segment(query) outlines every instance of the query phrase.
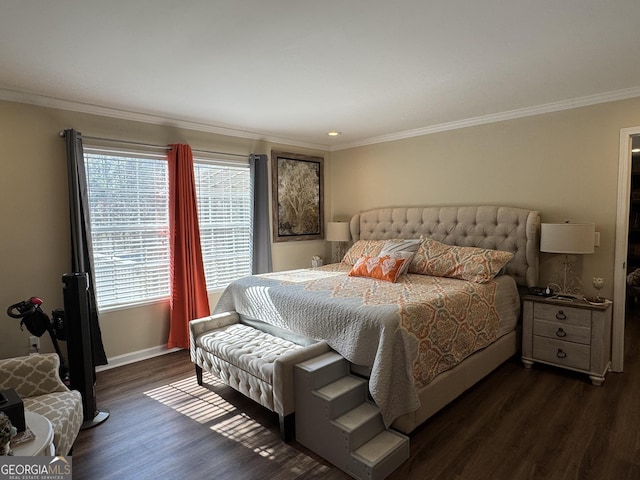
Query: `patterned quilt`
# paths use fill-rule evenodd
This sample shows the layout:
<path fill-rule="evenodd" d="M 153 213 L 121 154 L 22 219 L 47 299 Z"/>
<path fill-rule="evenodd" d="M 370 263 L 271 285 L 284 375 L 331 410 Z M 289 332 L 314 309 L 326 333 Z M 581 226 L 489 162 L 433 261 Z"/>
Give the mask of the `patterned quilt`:
<path fill-rule="evenodd" d="M 454 279 L 411 274 L 402 276 L 397 283 L 345 275 L 351 267 L 345 264 L 333 264 L 315 269 L 306 269 L 252 276 L 233 282 L 223 293 L 213 313 L 234 310 L 243 315 L 261 320 L 311 338 L 324 340 L 347 360 L 371 368 L 369 386 L 372 397 L 380 408 L 386 425 L 390 425 L 394 419 L 419 407 L 417 390 L 427 384 L 439 374 L 455 366 L 472 353 L 488 345 L 497 338 L 500 319 L 495 304 L 497 285 L 495 281 L 483 284 Z"/>

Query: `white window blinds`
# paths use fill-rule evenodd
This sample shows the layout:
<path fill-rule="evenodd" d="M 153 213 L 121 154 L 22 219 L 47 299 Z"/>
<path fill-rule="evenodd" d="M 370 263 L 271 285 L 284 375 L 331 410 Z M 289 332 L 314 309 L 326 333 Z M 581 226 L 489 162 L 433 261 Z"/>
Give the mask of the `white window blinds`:
<path fill-rule="evenodd" d="M 252 200 L 250 190 L 250 172 L 248 164 L 228 163 L 195 160 L 195 177 L 202 251 L 207 285 L 209 290 L 222 288 L 235 279 L 251 274 L 252 244 L 251 240 L 252 210 Z"/>
<path fill-rule="evenodd" d="M 164 155 L 156 155 L 133 152 L 118 152 L 84 147 L 88 186 L 97 301 L 100 308 L 147 301 L 169 296 L 169 241 L 167 161 Z"/>
<path fill-rule="evenodd" d="M 97 300 L 100 309 L 140 303 L 168 297 L 170 293 L 170 276 L 167 161 L 164 153 L 157 154 L 134 151 L 111 150 L 84 145 L 88 187 Z M 208 290 L 223 288 L 231 281 L 251 273 L 251 258 L 252 198 L 250 184 L 250 171 L 248 163 L 231 163 L 220 160 L 193 159 L 203 259 Z"/>

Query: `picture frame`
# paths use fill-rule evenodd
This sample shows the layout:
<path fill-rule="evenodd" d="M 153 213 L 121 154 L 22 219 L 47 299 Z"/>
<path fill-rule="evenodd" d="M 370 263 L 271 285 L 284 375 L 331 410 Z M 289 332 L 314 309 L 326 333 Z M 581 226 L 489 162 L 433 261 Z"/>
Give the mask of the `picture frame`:
<path fill-rule="evenodd" d="M 275 242 L 310 240 L 324 239 L 324 230 L 323 157 L 275 151 L 271 151 L 272 181 L 272 201 L 273 237 Z"/>

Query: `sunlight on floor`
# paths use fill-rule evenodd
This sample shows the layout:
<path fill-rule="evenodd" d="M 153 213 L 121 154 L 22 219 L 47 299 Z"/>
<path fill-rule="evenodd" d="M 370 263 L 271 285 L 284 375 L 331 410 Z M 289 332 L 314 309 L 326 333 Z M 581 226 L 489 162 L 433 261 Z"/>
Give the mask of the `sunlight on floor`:
<path fill-rule="evenodd" d="M 263 457 L 274 460 L 278 449 L 282 450 L 286 445 L 260 424 L 252 420 L 249 416 L 244 413 L 240 413 L 230 418 L 222 421 L 212 426 L 211 429 L 232 440 L 241 443 Z"/>
<path fill-rule="evenodd" d="M 210 429 L 215 432 L 231 440 L 241 444 L 263 458 L 282 463 L 281 468 L 288 472 L 302 474 L 311 472 L 318 473 L 329 471 L 329 467 L 319 463 L 281 440 L 279 435 L 275 434 L 265 427 L 209 389 L 198 385 L 194 376 L 145 392 L 145 395 L 202 424 L 211 424 Z M 214 388 L 226 386 L 214 377 L 205 373 L 205 383 Z"/>
<path fill-rule="evenodd" d="M 235 407 L 231 405 L 213 392 L 198 385 L 194 378 L 187 378 L 171 384 L 160 387 L 156 389 L 145 392 L 146 395 L 202 424 L 209 422 L 234 411 Z M 212 378 L 208 381 L 215 386 L 222 386 L 222 383 Z"/>

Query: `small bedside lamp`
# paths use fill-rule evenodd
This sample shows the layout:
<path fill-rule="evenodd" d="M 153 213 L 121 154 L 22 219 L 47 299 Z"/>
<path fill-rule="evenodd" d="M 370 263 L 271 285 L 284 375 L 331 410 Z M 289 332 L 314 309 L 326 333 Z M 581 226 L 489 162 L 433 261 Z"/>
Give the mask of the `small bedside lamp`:
<path fill-rule="evenodd" d="M 569 259 L 568 254 L 589 254 L 594 252 L 594 245 L 595 225 L 591 223 L 567 223 L 554 224 L 548 223 L 541 224 L 540 250 L 542 252 L 566 254 L 563 263 L 563 284 L 558 296 L 563 297 L 575 298 L 568 290 L 567 283 L 567 273 L 571 271 L 572 263 Z"/>
<path fill-rule="evenodd" d="M 346 252 L 346 242 L 350 241 L 351 238 L 349 224 L 348 222 L 329 222 L 327 225 L 326 241 L 337 242 L 338 243 L 334 257 L 334 263 L 341 262 Z"/>

